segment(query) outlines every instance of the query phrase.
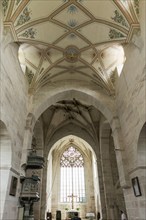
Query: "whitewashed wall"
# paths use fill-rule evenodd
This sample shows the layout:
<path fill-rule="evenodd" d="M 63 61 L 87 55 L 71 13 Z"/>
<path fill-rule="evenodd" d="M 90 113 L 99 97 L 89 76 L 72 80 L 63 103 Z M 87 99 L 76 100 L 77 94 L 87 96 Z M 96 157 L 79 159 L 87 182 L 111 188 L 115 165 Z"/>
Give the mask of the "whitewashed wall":
<path fill-rule="evenodd" d="M 4 184 L 8 184 L 6 188 L 3 193 L 5 196 L 5 203 L 3 203 L 3 209 L 0 215 L 4 217 L 2 219 L 13 220 L 17 218 L 18 205 L 19 205 L 18 199 L 19 191 L 20 191 L 19 186 L 20 164 L 23 142 L 24 130 L 26 121 L 27 105 L 27 84 L 24 75 L 21 70 L 18 60 L 17 54 L 18 48 L 18 44 L 10 44 L 6 46 L 4 42 L 3 46 L 5 47 L 1 47 L 1 71 L 0 75 L 1 79 L 1 97 L 0 102 L 1 110 L 0 119 L 5 125 L 7 129 L 11 141 L 11 145 L 9 151 L 13 152 L 6 152 L 12 157 L 10 161 L 7 156 L 5 163 L 5 167 L 9 167 L 4 169 L 4 164 L 1 164 L 1 179 L 7 178 L 7 180 Z M 11 176 L 16 176 L 18 179 L 18 185 L 17 189 L 16 196 L 9 195 L 10 184 L 11 180 Z M 5 146 L 1 146 L 1 151 L 2 149 L 4 153 Z"/>
<path fill-rule="evenodd" d="M 146 219 L 145 205 L 146 203 L 146 194 L 144 189 L 146 180 L 146 166 L 138 166 L 137 156 L 138 144 L 138 140 L 140 132 L 146 120 L 146 57 L 146 47 L 145 43 L 146 37 L 146 30 L 145 26 L 146 14 L 146 1 L 140 1 L 140 17 L 141 31 L 135 34 L 133 38 L 133 42 L 125 47 L 125 54 L 127 58 L 124 68 L 120 77 L 117 83 L 117 90 L 116 99 L 117 113 L 120 120 L 121 129 L 125 147 L 124 148 L 126 159 L 126 164 L 129 176 L 130 184 L 130 189 L 124 189 L 126 204 L 129 220 L 142 220 Z M 140 182 L 140 186 L 142 191 L 142 196 L 135 198 L 131 182 L 131 178 L 138 176 Z"/>

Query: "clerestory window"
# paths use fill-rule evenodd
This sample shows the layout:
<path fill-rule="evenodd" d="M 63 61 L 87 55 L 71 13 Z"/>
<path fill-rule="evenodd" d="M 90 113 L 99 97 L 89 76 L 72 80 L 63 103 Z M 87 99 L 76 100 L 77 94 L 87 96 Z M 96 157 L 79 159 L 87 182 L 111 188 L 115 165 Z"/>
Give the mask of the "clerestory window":
<path fill-rule="evenodd" d="M 85 202 L 85 188 L 84 169 L 84 160 L 82 155 L 75 147 L 71 146 L 65 150 L 61 157 L 60 163 L 61 175 L 61 191 L 60 189 L 61 195 L 61 202 L 63 202 L 65 203 L 74 201 L 76 203 L 80 203 Z"/>

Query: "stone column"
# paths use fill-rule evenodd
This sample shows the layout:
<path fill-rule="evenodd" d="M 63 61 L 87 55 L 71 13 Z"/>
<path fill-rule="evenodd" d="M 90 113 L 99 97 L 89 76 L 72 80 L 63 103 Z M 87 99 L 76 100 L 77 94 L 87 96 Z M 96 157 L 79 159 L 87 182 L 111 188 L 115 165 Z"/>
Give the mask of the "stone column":
<path fill-rule="evenodd" d="M 100 148 L 101 166 L 102 172 L 103 182 L 105 201 L 107 216 L 105 217 L 109 220 L 111 219 L 113 220 L 117 220 L 118 218 L 117 208 L 116 203 L 116 197 L 113 179 L 112 172 L 112 168 L 110 159 L 110 142 L 111 132 L 111 128 L 107 120 L 103 117 L 100 122 L 100 132 L 99 130 L 100 136 L 99 135 Z"/>
<path fill-rule="evenodd" d="M 126 161 L 124 147 L 125 147 L 124 145 L 122 136 L 120 128 L 116 128 L 112 133 L 114 141 L 116 157 L 117 161 L 118 168 L 119 174 L 120 183 L 121 187 L 125 189 L 125 188 L 129 188 L 130 186 L 130 182 L 126 166 Z"/>
<path fill-rule="evenodd" d="M 112 134 L 114 142 L 115 147 L 115 151 L 117 164 L 119 175 L 120 185 L 123 190 L 124 198 L 125 198 L 126 193 L 129 193 L 129 190 L 131 186 L 128 172 L 127 167 L 128 167 L 127 164 L 125 152 L 125 144 L 124 144 L 122 135 L 121 130 L 119 126 L 118 126 L 113 130 Z M 125 199 L 125 204 L 126 208 L 125 212 L 128 212 L 126 211 L 128 208 L 126 202 L 126 200 Z"/>
<path fill-rule="evenodd" d="M 26 220 L 29 220 L 29 213 L 30 207 L 30 203 L 25 203 L 24 206 L 24 218 L 22 219 Z"/>
<path fill-rule="evenodd" d="M 47 181 L 47 177 L 48 165 L 47 154 L 45 160 L 45 165 L 43 170 L 42 179 L 41 185 L 42 183 L 41 190 L 41 208 L 40 213 L 41 219 L 45 219 L 46 215 L 47 210 L 48 212 L 47 208 L 48 196 L 49 192 L 47 192 L 47 186 L 48 182 Z"/>
<path fill-rule="evenodd" d="M 33 114 L 30 113 L 27 118 L 26 123 L 25 131 L 24 136 L 23 148 L 22 150 L 21 165 L 23 174 L 25 175 L 24 171 L 27 160 L 28 153 L 28 149 L 31 149 L 32 138 L 33 134 L 33 124 L 35 120 L 34 121 L 34 117 Z"/>
<path fill-rule="evenodd" d="M 100 145 L 101 149 L 101 161 L 103 177 L 103 183 L 105 196 L 106 206 L 107 218 L 108 220 L 112 219 L 113 220 L 117 220 L 118 217 L 117 216 L 115 210 L 115 195 L 113 182 L 112 175 L 110 160 L 109 151 L 109 137 L 101 137 L 101 141 Z"/>
<path fill-rule="evenodd" d="M 97 159 L 97 167 L 98 171 L 99 185 L 100 199 L 102 210 L 101 209 L 102 216 L 102 220 L 106 220 L 107 218 L 106 206 L 105 202 L 104 189 L 103 177 L 101 161 L 101 157 L 100 152 L 98 152 Z"/>

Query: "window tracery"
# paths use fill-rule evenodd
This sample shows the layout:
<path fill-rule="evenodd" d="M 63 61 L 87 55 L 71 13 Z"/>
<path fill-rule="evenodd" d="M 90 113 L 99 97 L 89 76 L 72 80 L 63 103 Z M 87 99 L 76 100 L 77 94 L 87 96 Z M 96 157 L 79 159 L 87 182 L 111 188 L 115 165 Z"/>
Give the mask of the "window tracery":
<path fill-rule="evenodd" d="M 60 160 L 61 178 L 61 202 L 72 202 L 72 207 L 73 209 L 73 204 L 74 202 L 79 203 L 85 202 L 85 188 L 84 169 L 84 159 L 81 153 L 75 147 L 71 146 L 67 148 L 63 153 Z"/>

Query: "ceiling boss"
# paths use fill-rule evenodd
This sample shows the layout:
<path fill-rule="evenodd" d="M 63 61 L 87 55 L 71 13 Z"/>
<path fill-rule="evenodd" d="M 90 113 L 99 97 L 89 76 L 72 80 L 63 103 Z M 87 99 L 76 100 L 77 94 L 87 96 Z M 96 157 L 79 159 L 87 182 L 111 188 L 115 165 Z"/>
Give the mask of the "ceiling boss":
<path fill-rule="evenodd" d="M 79 52 L 79 51 L 76 47 L 72 46 L 70 48 L 70 46 L 66 48 L 65 52 L 65 56 L 67 60 L 67 61 L 72 62 L 76 62 L 78 60 Z"/>

